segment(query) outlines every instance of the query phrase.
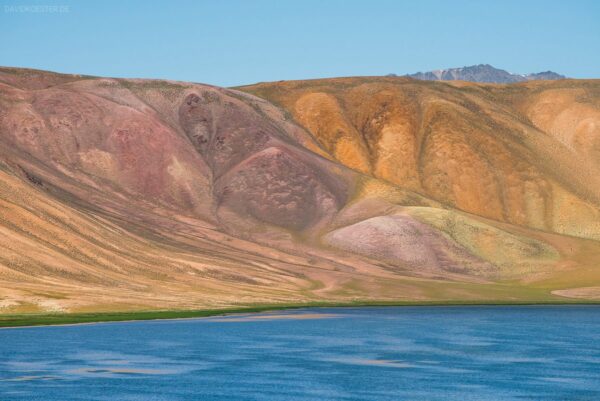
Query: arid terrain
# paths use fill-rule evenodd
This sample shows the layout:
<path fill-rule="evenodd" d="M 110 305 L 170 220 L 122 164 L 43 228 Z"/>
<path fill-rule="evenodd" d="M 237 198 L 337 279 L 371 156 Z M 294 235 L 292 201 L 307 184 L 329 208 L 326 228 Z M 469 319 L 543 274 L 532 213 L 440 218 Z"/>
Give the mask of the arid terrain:
<path fill-rule="evenodd" d="M 101 78 L 0 67 L 0 313 L 113 311 L 213 308 L 240 305 L 284 303 L 374 301 L 536 301 L 600 300 L 600 80 L 534 81 L 510 84 L 422 81 L 399 77 L 366 77 L 263 83 L 231 89 L 174 81 Z"/>

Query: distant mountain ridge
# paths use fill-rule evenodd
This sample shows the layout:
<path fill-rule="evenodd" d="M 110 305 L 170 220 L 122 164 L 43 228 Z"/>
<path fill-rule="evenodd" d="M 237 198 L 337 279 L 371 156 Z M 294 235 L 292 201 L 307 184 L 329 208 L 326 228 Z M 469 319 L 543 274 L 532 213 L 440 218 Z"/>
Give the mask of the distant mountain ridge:
<path fill-rule="evenodd" d="M 428 72 L 420 72 L 413 74 L 407 76 L 421 80 L 436 80 L 434 81 L 457 80 L 486 83 L 508 83 L 521 82 L 535 80 L 552 80 L 565 79 L 565 76 L 552 71 L 548 71 L 523 75 L 519 74 L 514 74 L 504 70 L 496 68 L 488 64 L 480 64 L 478 65 L 430 71 Z"/>

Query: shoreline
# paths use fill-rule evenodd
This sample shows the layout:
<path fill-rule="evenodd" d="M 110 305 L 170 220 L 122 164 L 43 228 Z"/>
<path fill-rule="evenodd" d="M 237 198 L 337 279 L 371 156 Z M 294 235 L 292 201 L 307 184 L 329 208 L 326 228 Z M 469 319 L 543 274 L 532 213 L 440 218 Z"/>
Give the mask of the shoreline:
<path fill-rule="evenodd" d="M 289 304 L 263 304 L 213 309 L 179 310 L 151 310 L 116 312 L 39 313 L 9 314 L 0 314 L 0 330 L 5 329 L 28 328 L 51 326 L 69 326 L 88 325 L 102 323 L 128 322 L 158 320 L 185 320 L 214 317 L 281 311 L 318 308 L 386 307 L 437 307 L 516 306 L 600 306 L 600 300 L 574 300 L 558 301 L 552 300 L 530 301 L 517 301 L 496 300 L 494 301 L 360 301 L 343 303 L 329 302 L 320 302 Z"/>

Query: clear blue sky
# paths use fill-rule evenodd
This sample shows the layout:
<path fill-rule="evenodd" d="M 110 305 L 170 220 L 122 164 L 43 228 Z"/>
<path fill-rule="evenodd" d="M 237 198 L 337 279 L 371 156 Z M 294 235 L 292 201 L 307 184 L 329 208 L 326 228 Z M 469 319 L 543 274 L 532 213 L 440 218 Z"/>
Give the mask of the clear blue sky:
<path fill-rule="evenodd" d="M 357 1 L 318 0 L 240 1 L 70 1 L 66 0 L 22 1 L 0 0 L 0 65 L 25 67 L 104 76 L 176 79 L 228 86 L 264 81 L 341 76 L 402 74 L 441 68 L 486 63 L 518 73 L 552 70 L 575 78 L 592 77 L 600 78 L 600 0 L 540 1 L 536 0 L 504 1 L 369 0 Z M 33 11 L 25 6 L 37 5 L 64 6 L 57 11 Z"/>

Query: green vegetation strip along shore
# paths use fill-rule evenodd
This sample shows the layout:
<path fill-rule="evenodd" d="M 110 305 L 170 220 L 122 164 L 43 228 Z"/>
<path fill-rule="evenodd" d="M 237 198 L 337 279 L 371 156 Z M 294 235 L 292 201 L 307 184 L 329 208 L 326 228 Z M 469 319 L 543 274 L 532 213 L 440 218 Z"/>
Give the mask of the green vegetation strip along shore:
<path fill-rule="evenodd" d="M 502 300 L 500 301 L 425 301 L 421 302 L 413 301 L 398 302 L 394 301 L 359 301 L 344 303 L 334 303 L 320 302 L 293 304 L 252 305 L 229 308 L 198 310 L 170 310 L 92 313 L 4 314 L 0 314 L 0 328 L 4 328 L 32 326 L 67 325 L 106 322 L 114 322 L 148 320 L 179 319 L 197 318 L 235 314 L 251 313 L 308 308 L 333 307 L 365 307 L 388 306 L 492 306 L 563 305 L 600 305 L 600 301 L 576 300 L 568 300 L 560 302 L 552 301 L 535 301 L 531 302 Z"/>

